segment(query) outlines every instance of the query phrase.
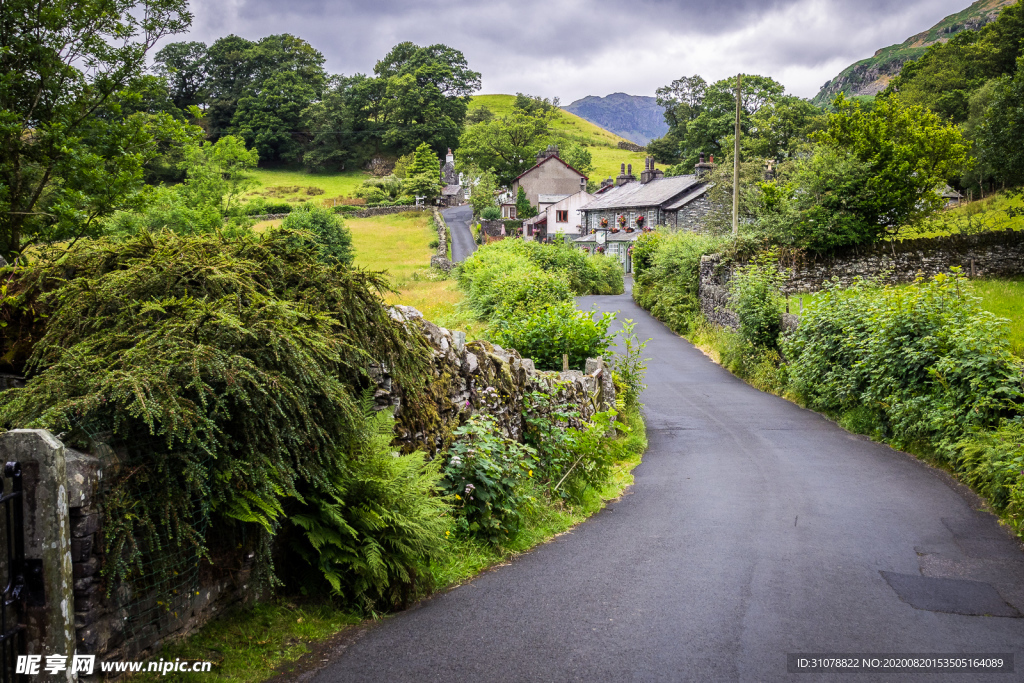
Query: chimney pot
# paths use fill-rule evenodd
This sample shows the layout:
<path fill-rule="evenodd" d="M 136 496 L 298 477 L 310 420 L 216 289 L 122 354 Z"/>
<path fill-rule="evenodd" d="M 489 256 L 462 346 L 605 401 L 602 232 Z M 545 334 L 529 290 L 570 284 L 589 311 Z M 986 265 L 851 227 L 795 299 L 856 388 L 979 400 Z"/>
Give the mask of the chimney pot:
<path fill-rule="evenodd" d="M 627 175 L 632 176 L 632 166 L 630 163 L 627 168 Z"/>
<path fill-rule="evenodd" d="M 625 163 L 622 163 L 620 167 L 620 173 L 621 175 L 625 175 Z"/>

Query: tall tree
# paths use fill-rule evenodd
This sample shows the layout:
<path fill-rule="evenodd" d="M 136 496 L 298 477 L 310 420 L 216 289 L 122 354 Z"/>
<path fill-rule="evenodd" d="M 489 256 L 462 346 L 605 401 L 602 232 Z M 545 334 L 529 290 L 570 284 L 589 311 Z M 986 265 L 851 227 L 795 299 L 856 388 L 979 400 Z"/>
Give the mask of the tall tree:
<path fill-rule="evenodd" d="M 355 99 L 360 103 L 357 116 L 365 119 L 368 124 L 365 128 L 377 131 L 382 150 L 398 156 L 416 149 L 420 142 L 426 142 L 439 154 L 457 146 L 472 93 L 480 89 L 480 73 L 470 70 L 464 55 L 459 51 L 442 44 L 420 47 L 408 41 L 396 46 L 374 66 L 375 80 L 361 84 Z"/>
<path fill-rule="evenodd" d="M 439 159 L 428 143 L 424 142 L 416 148 L 414 158 L 406 171 L 406 177 L 403 182 L 403 190 L 411 196 L 421 196 L 432 199 L 438 196 L 441 188 Z"/>
<path fill-rule="evenodd" d="M 191 20 L 184 0 L 6 0 L 0 7 L 0 255 L 10 258 L 32 242 L 71 239 L 96 229 L 96 220 L 131 202 L 142 183 L 142 164 L 157 153 L 152 130 L 176 126 L 171 116 L 139 114 L 124 118 L 114 95 L 128 89 L 144 72 L 146 54 L 161 37 L 185 31 Z"/>
<path fill-rule="evenodd" d="M 154 61 L 154 72 L 165 79 L 170 97 L 176 107 L 183 110 L 191 106 L 199 105 L 204 102 L 207 77 L 207 47 L 203 42 L 190 41 L 170 43 L 155 54 Z"/>
<path fill-rule="evenodd" d="M 515 178 L 534 164 L 536 151 L 546 143 L 549 129 L 549 118 L 544 114 L 533 115 L 514 109 L 510 114 L 468 127 L 464 132 L 459 142 L 460 154 L 465 161 L 493 171 L 501 185 L 510 186 Z"/>
<path fill-rule="evenodd" d="M 248 85 L 254 80 L 257 66 L 252 54 L 255 43 L 233 34 L 216 40 L 208 49 L 206 62 L 207 76 L 206 88 L 208 109 L 207 113 L 208 133 L 213 139 L 230 133 L 231 124 L 240 99 Z"/>
<path fill-rule="evenodd" d="M 897 98 L 886 98 L 871 112 L 864 112 L 859 104 L 839 96 L 835 102 L 836 113 L 829 115 L 826 128 L 814 136 L 823 145 L 843 152 L 867 166 L 868 172 L 862 188 L 857 192 L 859 200 L 871 199 L 861 213 L 865 221 L 881 234 L 897 234 L 903 227 L 915 225 L 941 207 L 943 200 L 935 190 L 950 179 L 958 177 L 970 164 L 970 146 L 959 129 L 926 108 L 905 104 Z"/>
<path fill-rule="evenodd" d="M 309 131 L 310 141 L 304 146 L 303 163 L 307 169 L 313 171 L 332 170 L 337 171 L 344 170 L 349 164 L 358 163 L 364 146 L 358 132 L 354 130 L 354 116 L 350 103 L 352 86 L 362 77 L 350 78 L 335 75 L 323 97 L 309 105 L 302 113 L 303 125 Z"/>

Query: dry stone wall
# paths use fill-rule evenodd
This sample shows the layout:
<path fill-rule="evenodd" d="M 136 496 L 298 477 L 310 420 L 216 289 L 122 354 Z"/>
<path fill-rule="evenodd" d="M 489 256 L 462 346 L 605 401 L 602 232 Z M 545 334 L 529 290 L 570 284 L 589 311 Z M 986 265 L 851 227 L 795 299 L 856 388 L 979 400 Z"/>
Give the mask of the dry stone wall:
<path fill-rule="evenodd" d="M 868 278 L 881 276 L 886 281 L 896 283 L 913 281 L 920 274 L 930 277 L 958 265 L 966 275 L 979 277 L 1010 276 L 1024 273 L 1024 233 L 1009 230 L 971 235 L 958 235 L 880 244 L 840 251 L 827 257 L 803 254 L 783 265 L 793 272 L 784 290 L 787 294 L 808 293 L 820 290 L 825 282 L 835 277 L 844 285 L 848 285 L 857 277 Z"/>
<path fill-rule="evenodd" d="M 959 266 L 963 273 L 972 277 L 1012 276 L 1024 274 L 1024 232 L 1007 231 L 912 240 L 844 250 L 825 256 L 801 253 L 781 264 L 792 273 L 781 291 L 788 295 L 817 292 L 833 278 L 848 286 L 857 278 L 877 278 L 890 283 L 910 283 L 920 276 L 929 277 Z M 729 307 L 728 283 L 735 265 L 716 254 L 702 257 L 700 265 L 699 297 L 702 313 L 713 323 L 733 329 L 738 327 L 738 317 Z M 783 328 L 795 328 L 799 318 L 786 313 Z"/>
<path fill-rule="evenodd" d="M 432 353 L 430 385 L 434 412 L 428 422 L 413 416 L 422 414 L 403 405 L 404 394 L 384 368 L 374 368 L 372 374 L 377 384 L 375 398 L 378 408 L 391 408 L 397 416 L 398 440 L 406 450 L 422 448 L 430 452 L 440 451 L 450 445 L 453 432 L 475 412 L 492 415 L 506 437 L 522 441 L 524 426 L 524 398 L 530 391 L 539 390 L 554 393 L 578 408 L 581 419 L 588 419 L 595 413 L 615 406 L 615 390 L 610 369 L 602 359 L 590 359 L 585 371 L 546 372 L 537 370 L 532 360 L 521 356 L 518 352 L 483 341 L 466 342 L 465 333 L 445 329 L 425 320 L 420 312 L 411 307 L 395 306 L 392 314 L 394 318 L 420 330 L 426 339 Z"/>

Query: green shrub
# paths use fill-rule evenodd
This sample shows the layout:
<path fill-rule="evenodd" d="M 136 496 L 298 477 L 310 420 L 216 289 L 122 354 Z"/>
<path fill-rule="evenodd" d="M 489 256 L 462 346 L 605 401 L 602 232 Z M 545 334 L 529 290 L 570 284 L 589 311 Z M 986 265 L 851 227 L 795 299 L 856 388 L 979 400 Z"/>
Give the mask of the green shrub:
<path fill-rule="evenodd" d="M 497 220 L 501 218 L 501 209 L 495 206 L 488 206 L 481 211 L 480 217 L 484 220 Z"/>
<path fill-rule="evenodd" d="M 329 262 L 333 261 L 345 265 L 351 265 L 354 256 L 353 251 L 351 234 L 342 221 L 335 213 L 328 209 L 306 204 L 292 212 L 282 221 L 281 228 L 295 233 L 304 232 L 312 235 L 321 259 Z"/>
<path fill-rule="evenodd" d="M 879 433 L 901 448 L 917 444 L 932 450 L 948 462 L 954 457 L 954 445 L 973 429 L 988 427 L 1014 414 L 1021 398 L 1024 375 L 1020 360 L 1009 354 L 1005 321 L 979 309 L 964 277 L 956 269 L 951 275 L 942 274 L 907 287 L 880 287 L 859 281 L 845 290 L 832 284 L 804 310 L 799 328 L 782 342 L 782 352 L 790 364 L 791 388 L 813 408 L 840 416 L 856 410 L 862 423 L 870 413 Z"/>
<path fill-rule="evenodd" d="M 658 250 L 665 233 L 651 231 L 640 235 L 633 243 L 632 262 L 634 278 L 639 278 L 641 274 L 653 265 L 654 257 Z"/>
<path fill-rule="evenodd" d="M 282 200 L 266 200 L 262 198 L 256 198 L 243 205 L 244 213 L 250 216 L 272 214 L 286 214 L 292 211 L 294 205 Z"/>
<path fill-rule="evenodd" d="M 492 416 L 475 414 L 455 432 L 456 438 L 449 450 L 445 470 L 445 492 L 453 502 L 457 528 L 462 534 L 472 536 L 496 545 L 506 543 L 515 537 L 518 532 L 521 515 L 528 504 L 528 483 L 534 473 L 535 453 L 533 449 L 503 436 Z"/>
<path fill-rule="evenodd" d="M 562 354 L 569 354 L 569 368 L 583 370 L 587 359 L 605 355 L 612 341 L 609 326 L 615 317 L 615 313 L 604 313 L 599 320 L 595 321 L 591 312 L 578 310 L 571 301 L 560 304 L 548 304 L 524 311 L 521 316 L 495 319 L 488 332 L 490 339 L 499 345 L 516 349 L 525 357 L 532 358 L 539 369 L 548 370 L 562 370 Z"/>
<path fill-rule="evenodd" d="M 0 424 L 8 428 L 37 427 L 65 433 L 68 444 L 87 448 L 94 439 L 108 440 L 121 449 L 122 466 L 106 480 L 104 549 L 109 586 L 142 572 L 145 559 L 205 548 L 207 541 L 194 521 L 209 509 L 213 532 L 246 538 L 269 573 L 269 549 L 283 516 L 284 501 L 299 498 L 307 485 L 326 487 L 337 467 L 336 459 L 362 420 L 359 399 L 369 365 L 385 362 L 404 390 L 421 397 L 426 354 L 422 340 L 391 319 L 380 294 L 389 290 L 384 277 L 321 261 L 313 245 L 282 228 L 260 238 L 180 237 L 170 233 L 143 233 L 125 240 L 82 240 L 60 259 L 43 258 L 20 273 L 16 287 L 40 314 L 45 329 L 33 329 L 26 387 L 0 393 Z M 25 340 L 4 336 L 5 353 Z"/>
<path fill-rule="evenodd" d="M 597 273 L 597 277 L 589 293 L 600 295 L 616 295 L 624 293 L 624 271 L 618 259 L 608 256 L 597 255 L 589 257 Z"/>
<path fill-rule="evenodd" d="M 1017 533 L 1024 535 L 1024 420 L 1019 416 L 1011 420 L 1004 420 L 994 430 L 975 430 L 957 444 L 959 452 L 954 467 L 966 482 L 990 501 L 995 509 L 1003 514 Z"/>
<path fill-rule="evenodd" d="M 646 388 L 644 381 L 646 373 L 648 358 L 641 358 L 650 339 L 640 342 L 634 332 L 636 323 L 629 319 L 625 319 L 621 333 L 623 349 L 621 353 L 615 354 L 612 359 L 612 364 L 614 375 L 623 389 L 623 397 L 626 408 L 634 408 L 640 406 L 639 397 Z"/>
<path fill-rule="evenodd" d="M 699 294 L 700 262 L 702 256 L 718 252 L 727 242 L 724 238 L 696 233 L 679 232 L 656 239 L 653 255 L 645 258 L 650 258 L 650 265 L 637 274 L 633 292 L 634 298 L 640 306 L 646 309 L 676 332 L 686 335 L 699 317 L 700 309 Z"/>
<path fill-rule="evenodd" d="M 439 246 L 440 242 L 437 238 L 433 238 L 428 244 L 428 247 L 433 250 L 436 250 Z"/>
<path fill-rule="evenodd" d="M 431 588 L 429 562 L 442 556 L 449 505 L 439 494 L 443 478 L 438 460 L 428 462 L 420 452 L 400 456 L 390 446 L 394 433 L 394 418 L 388 409 L 373 413 L 372 401 L 364 403 L 365 418 L 353 436 L 344 456 L 336 459 L 324 482 L 304 494 L 304 505 L 290 516 L 290 521 L 303 531 L 292 545 L 299 556 L 320 572 L 335 594 L 367 611 L 407 604 L 415 595 Z"/>
<path fill-rule="evenodd" d="M 783 302 L 780 289 L 788 278 L 788 274 L 779 268 L 776 256 L 772 250 L 758 255 L 749 264 L 735 268 L 730 283 L 731 306 L 739 318 L 739 331 L 741 338 L 753 346 L 771 349 L 776 348 L 781 330 Z"/>
<path fill-rule="evenodd" d="M 522 316 L 548 305 L 572 301 L 572 292 L 562 274 L 530 269 L 514 269 L 504 277 L 499 276 L 491 290 L 495 303 L 492 318 L 508 319 Z"/>

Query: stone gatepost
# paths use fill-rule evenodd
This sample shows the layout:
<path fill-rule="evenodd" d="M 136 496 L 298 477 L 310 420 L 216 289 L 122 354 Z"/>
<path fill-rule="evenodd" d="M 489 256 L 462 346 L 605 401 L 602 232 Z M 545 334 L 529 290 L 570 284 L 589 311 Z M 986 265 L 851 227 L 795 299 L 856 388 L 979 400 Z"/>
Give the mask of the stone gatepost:
<path fill-rule="evenodd" d="M 48 431 L 20 429 L 0 434 L 0 456 L 6 461 L 16 461 L 22 464 L 25 492 L 23 501 L 25 550 L 29 588 L 42 586 L 42 591 L 35 590 L 36 604 L 28 606 L 26 617 L 28 654 L 44 655 L 60 655 L 67 656 L 68 669 L 58 674 L 33 676 L 33 680 L 61 683 L 78 680 L 70 664 L 77 648 L 74 615 L 73 574 L 68 500 L 66 454 L 64 445 Z"/>

